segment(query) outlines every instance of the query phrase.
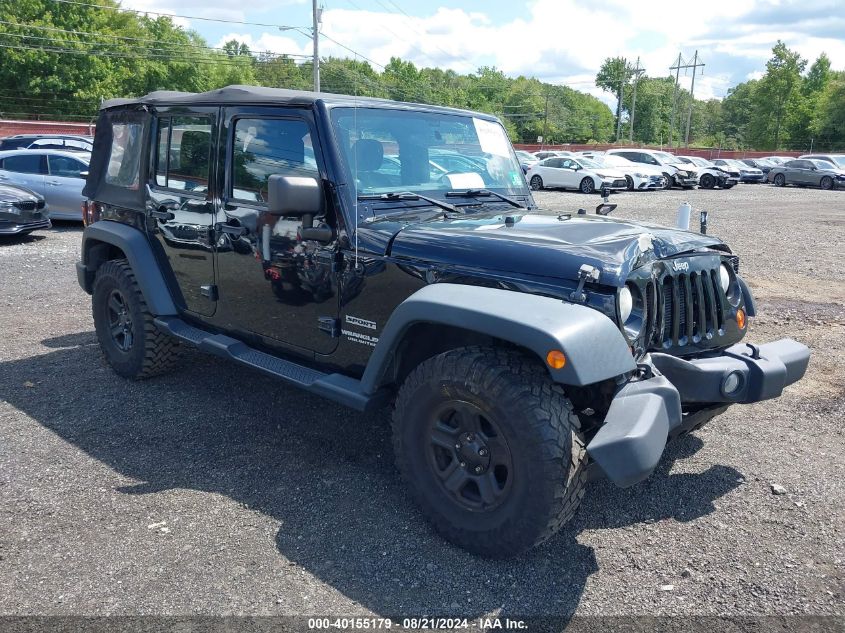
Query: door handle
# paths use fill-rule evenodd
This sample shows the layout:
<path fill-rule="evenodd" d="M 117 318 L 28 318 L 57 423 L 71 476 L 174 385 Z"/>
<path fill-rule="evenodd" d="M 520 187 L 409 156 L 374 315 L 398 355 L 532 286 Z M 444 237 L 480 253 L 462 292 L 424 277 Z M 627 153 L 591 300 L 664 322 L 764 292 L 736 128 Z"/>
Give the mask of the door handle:
<path fill-rule="evenodd" d="M 175 214 L 163 208 L 157 210 L 153 210 L 149 212 L 151 217 L 155 218 L 160 220 L 167 221 L 171 220 L 175 218 Z"/>
<path fill-rule="evenodd" d="M 47 184 L 51 186 L 60 186 L 61 184 L 60 182 L 54 181 L 47 181 Z"/>
<path fill-rule="evenodd" d="M 247 228 L 239 224 L 235 225 L 231 224 L 218 224 L 216 228 L 217 228 L 218 232 L 229 235 L 235 237 L 239 237 L 243 236 L 247 234 Z"/>

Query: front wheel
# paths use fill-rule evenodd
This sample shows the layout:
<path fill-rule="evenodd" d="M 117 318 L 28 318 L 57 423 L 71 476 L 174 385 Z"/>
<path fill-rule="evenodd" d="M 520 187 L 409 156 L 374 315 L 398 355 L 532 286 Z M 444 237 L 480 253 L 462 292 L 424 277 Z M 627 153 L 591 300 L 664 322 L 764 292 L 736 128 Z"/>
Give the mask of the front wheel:
<path fill-rule="evenodd" d="M 716 181 L 714 177 L 710 174 L 702 174 L 701 178 L 699 183 L 701 187 L 707 189 L 711 189 L 715 187 Z"/>
<path fill-rule="evenodd" d="M 673 176 L 667 173 L 663 173 L 664 179 L 664 189 L 671 189 L 673 185 Z"/>
<path fill-rule="evenodd" d="M 125 259 L 107 261 L 97 271 L 92 294 L 92 310 L 96 334 L 105 359 L 115 372 L 126 378 L 140 379 L 164 373 L 172 368 L 178 360 L 180 349 L 176 341 L 159 331 L 153 322 L 154 316 L 149 311 L 131 267 Z"/>
<path fill-rule="evenodd" d="M 628 175 L 625 176 L 628 191 L 633 191 L 634 189 L 634 182 L 632 177 Z"/>
<path fill-rule="evenodd" d="M 825 176 L 820 180 L 820 185 L 821 189 L 825 190 L 829 190 L 833 188 L 833 180 L 830 176 Z"/>
<path fill-rule="evenodd" d="M 543 182 L 542 178 L 538 175 L 533 175 L 530 180 L 530 188 L 535 191 L 543 190 Z"/>
<path fill-rule="evenodd" d="M 580 191 L 585 194 L 592 194 L 595 190 L 595 185 L 593 179 L 590 177 L 584 177 L 580 183 L 579 188 Z"/>
<path fill-rule="evenodd" d="M 553 382 L 540 361 L 516 351 L 492 347 L 468 347 L 448 351 L 422 362 L 406 379 L 399 392 L 393 416 L 393 442 L 397 466 L 426 517 L 447 540 L 474 553 L 497 558 L 513 556 L 549 538 L 573 516 L 584 494 L 587 458 L 579 420 L 561 387 Z"/>
<path fill-rule="evenodd" d="M 773 180 L 774 184 L 779 187 L 781 187 L 785 186 L 786 182 L 785 181 L 785 176 L 782 174 L 776 174 Z"/>

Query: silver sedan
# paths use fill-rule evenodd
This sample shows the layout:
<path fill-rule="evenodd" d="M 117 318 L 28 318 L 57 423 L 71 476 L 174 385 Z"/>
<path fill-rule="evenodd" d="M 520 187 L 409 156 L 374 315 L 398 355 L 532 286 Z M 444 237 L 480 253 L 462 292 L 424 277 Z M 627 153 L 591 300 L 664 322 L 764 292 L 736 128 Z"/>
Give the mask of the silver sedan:
<path fill-rule="evenodd" d="M 23 186 L 43 196 L 50 210 L 50 219 L 82 220 L 81 206 L 83 201 L 82 190 L 88 170 L 90 155 L 83 153 L 54 150 L 25 149 L 0 152 L 0 184 L 9 184 Z"/>

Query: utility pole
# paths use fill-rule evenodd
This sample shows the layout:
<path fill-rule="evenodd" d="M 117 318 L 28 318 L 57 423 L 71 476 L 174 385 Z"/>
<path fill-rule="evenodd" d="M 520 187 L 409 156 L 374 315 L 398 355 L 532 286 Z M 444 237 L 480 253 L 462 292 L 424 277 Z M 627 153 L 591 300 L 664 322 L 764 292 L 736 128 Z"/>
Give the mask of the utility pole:
<path fill-rule="evenodd" d="M 312 16 L 313 24 L 312 29 L 313 51 L 313 90 L 320 93 L 319 42 L 319 24 L 321 21 L 321 16 L 322 10 L 318 8 L 318 0 L 312 0 Z"/>
<path fill-rule="evenodd" d="M 545 105 L 544 122 L 542 139 L 541 144 L 541 150 L 542 150 L 547 140 L 548 109 L 549 105 L 549 92 L 547 88 L 545 98 Z"/>
<path fill-rule="evenodd" d="M 704 67 L 704 64 L 698 62 L 698 51 L 696 50 L 692 66 L 693 70 L 691 86 L 691 98 L 686 125 L 685 140 L 685 147 L 688 147 L 692 112 L 694 104 L 694 89 L 697 66 Z"/>
<path fill-rule="evenodd" d="M 624 85 L 626 80 L 627 70 L 627 62 L 625 58 L 622 59 L 623 64 L 622 71 L 620 78 L 620 85 L 619 98 L 617 112 L 617 119 L 616 142 L 619 142 L 621 135 L 621 121 L 622 107 L 624 96 Z"/>
<path fill-rule="evenodd" d="M 672 146 L 675 121 L 677 99 L 679 84 L 679 72 L 681 67 L 682 59 L 680 52 L 675 66 L 670 66 L 670 70 L 676 70 L 676 74 L 674 87 L 672 107 L 669 130 L 667 146 L 671 148 Z"/>
<path fill-rule="evenodd" d="M 644 72 L 644 69 L 640 69 L 640 59 L 638 56 L 636 67 L 634 71 L 634 80 L 632 100 L 632 107 L 630 123 L 629 138 L 630 142 L 633 143 L 636 102 L 637 86 L 640 74 Z"/>

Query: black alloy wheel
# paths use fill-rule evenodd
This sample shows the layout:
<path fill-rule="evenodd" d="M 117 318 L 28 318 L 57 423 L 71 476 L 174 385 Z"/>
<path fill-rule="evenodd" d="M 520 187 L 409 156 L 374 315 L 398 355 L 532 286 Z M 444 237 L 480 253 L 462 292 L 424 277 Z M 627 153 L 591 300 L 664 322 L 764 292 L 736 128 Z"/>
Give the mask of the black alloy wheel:
<path fill-rule="evenodd" d="M 114 289 L 108 298 L 107 305 L 109 328 L 109 333 L 116 347 L 122 352 L 127 353 L 131 350 L 134 340 L 133 325 L 132 318 L 125 297 L 119 289 Z"/>
<path fill-rule="evenodd" d="M 428 432 L 427 456 L 429 465 L 440 484 L 445 495 L 462 508 L 472 511 L 493 509 L 507 497 L 513 479 L 513 467 L 511 453 L 504 435 L 495 420 L 473 403 L 457 400 L 445 401 L 433 415 Z"/>
<path fill-rule="evenodd" d="M 700 187 L 707 189 L 711 189 L 715 187 L 716 179 L 710 174 L 705 173 L 701 176 L 700 183 Z"/>

